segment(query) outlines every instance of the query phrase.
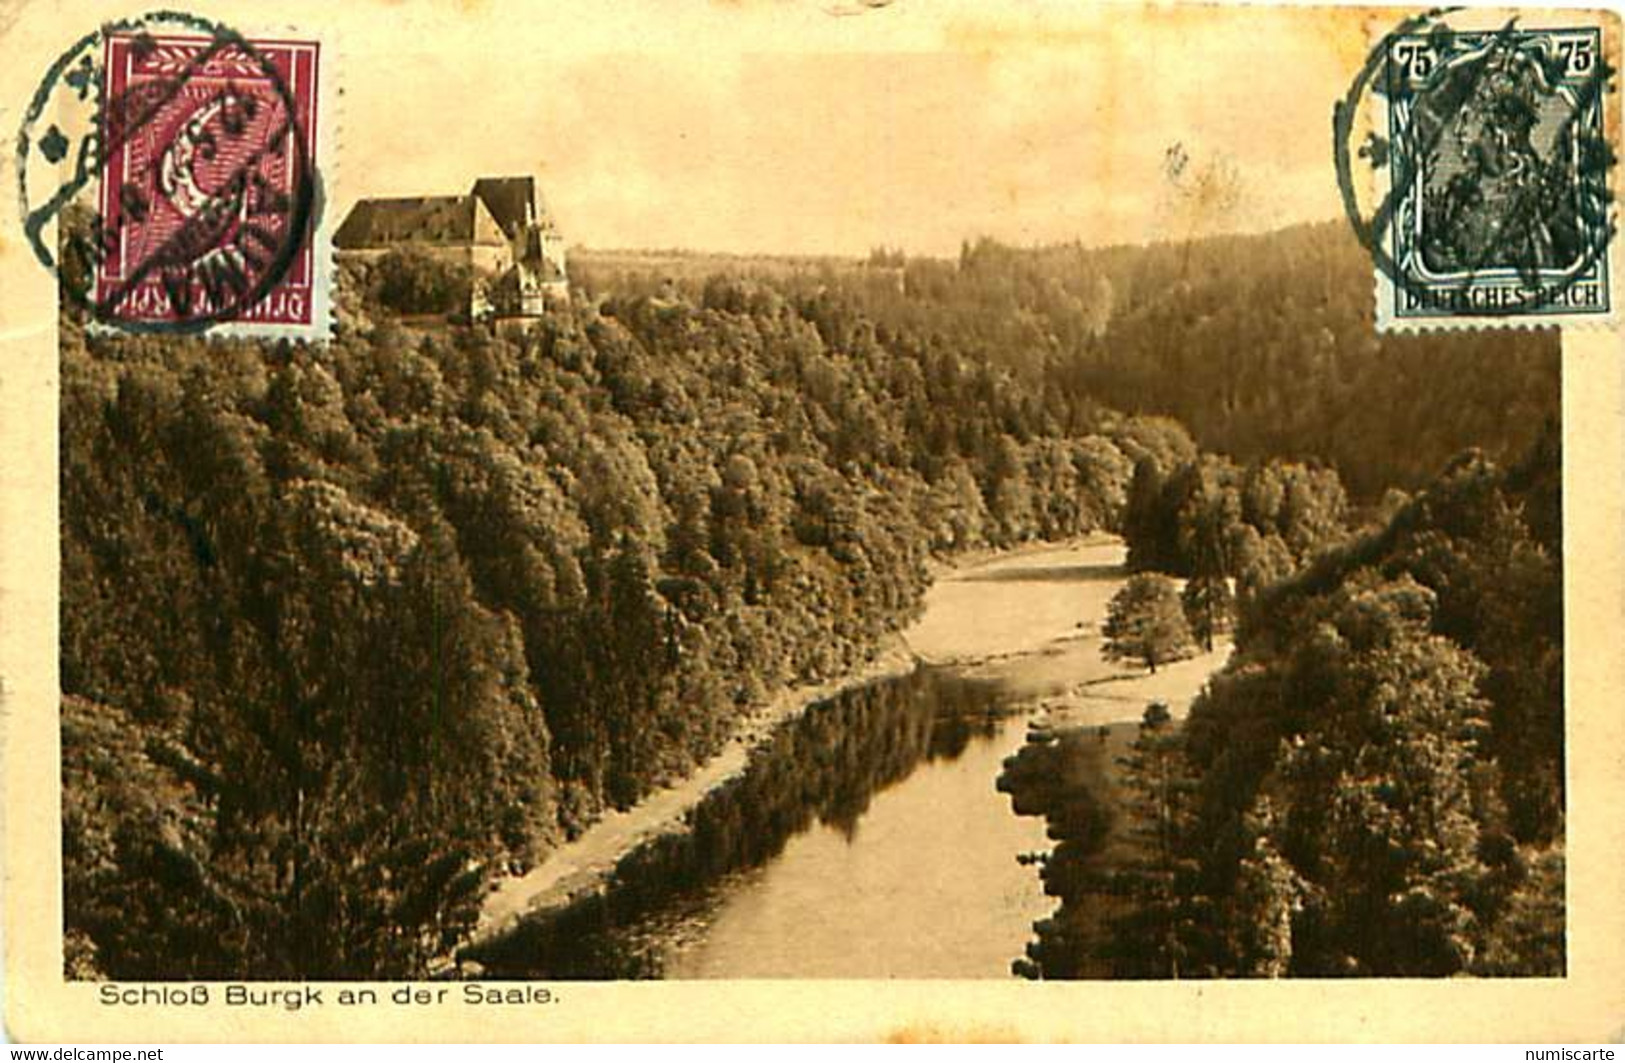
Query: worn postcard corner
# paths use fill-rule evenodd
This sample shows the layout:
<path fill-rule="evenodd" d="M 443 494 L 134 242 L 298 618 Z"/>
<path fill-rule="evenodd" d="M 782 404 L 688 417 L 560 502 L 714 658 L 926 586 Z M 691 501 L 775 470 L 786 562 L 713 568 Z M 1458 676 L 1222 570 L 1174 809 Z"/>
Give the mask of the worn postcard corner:
<path fill-rule="evenodd" d="M 87 1042 L 472 1040 L 1607 1041 L 1625 1031 L 1624 743 L 1625 351 L 1619 328 L 1620 19 L 1591 9 L 960 2 L 885 2 L 303 5 L 222 1 L 200 10 L 22 2 L 0 24 L 0 564 L 6 1025 L 13 1040 Z"/>

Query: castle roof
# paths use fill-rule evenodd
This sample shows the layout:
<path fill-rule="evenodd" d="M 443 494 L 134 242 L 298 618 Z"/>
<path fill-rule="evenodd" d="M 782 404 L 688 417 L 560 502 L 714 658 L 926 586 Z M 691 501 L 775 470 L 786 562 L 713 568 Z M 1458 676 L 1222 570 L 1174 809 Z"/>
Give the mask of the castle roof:
<path fill-rule="evenodd" d="M 475 181 L 469 193 L 458 196 L 376 198 L 359 200 L 334 236 L 335 246 L 341 250 L 379 249 L 402 243 L 451 244 L 503 246 L 523 236 L 527 242 L 533 242 L 536 229 L 557 234 L 558 227 L 540 199 L 534 178 L 529 176 L 484 177 Z"/>
<path fill-rule="evenodd" d="M 533 176 L 511 176 L 479 178 L 474 185 L 470 194 L 482 201 L 503 231 L 512 237 L 530 224 L 541 219 L 542 211 Z"/>
<path fill-rule="evenodd" d="M 435 196 L 373 199 L 360 200 L 334 235 L 334 246 L 344 250 L 383 246 L 402 242 L 484 244 L 499 246 L 503 242 L 490 225 L 480 221 L 490 221 L 488 208 L 475 196 Z"/>

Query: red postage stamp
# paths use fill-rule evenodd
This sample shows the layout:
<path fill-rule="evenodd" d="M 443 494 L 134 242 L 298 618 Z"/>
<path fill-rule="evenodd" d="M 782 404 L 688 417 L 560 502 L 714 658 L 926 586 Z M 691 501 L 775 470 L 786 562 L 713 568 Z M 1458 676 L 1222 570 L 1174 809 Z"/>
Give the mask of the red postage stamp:
<path fill-rule="evenodd" d="M 98 320 L 111 326 L 257 334 L 313 334 L 325 330 L 327 266 L 316 239 L 322 48 L 318 42 L 141 33 L 107 35 L 104 46 L 101 162 L 94 303 Z"/>

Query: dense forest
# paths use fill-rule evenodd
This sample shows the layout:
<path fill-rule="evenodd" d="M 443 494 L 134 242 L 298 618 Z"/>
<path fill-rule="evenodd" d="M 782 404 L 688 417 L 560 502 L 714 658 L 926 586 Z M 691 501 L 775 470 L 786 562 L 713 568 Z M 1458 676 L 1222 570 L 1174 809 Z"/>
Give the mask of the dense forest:
<path fill-rule="evenodd" d="M 932 555 L 1123 529 L 1137 565 L 1240 582 L 1244 654 L 1191 722 L 1190 769 L 1228 780 L 1201 807 L 1214 827 L 1259 814 L 1251 796 L 1277 790 L 1276 742 L 1295 734 L 1240 684 L 1352 609 L 1327 556 L 1384 570 L 1397 618 L 1392 635 L 1447 659 L 1444 677 L 1498 728 L 1472 792 L 1478 846 L 1500 844 L 1498 905 L 1533 904 L 1512 870 L 1555 839 L 1549 682 L 1562 645 L 1518 646 L 1524 585 L 1486 589 L 1499 564 L 1549 590 L 1555 518 L 1511 500 L 1551 495 L 1550 477 L 1484 472 L 1527 446 L 1557 405 L 1557 342 L 1541 334 L 1372 339 L 1368 276 L 1341 230 L 1306 230 L 1178 248 L 1016 251 L 978 243 L 957 262 L 911 261 L 763 278 L 741 271 L 683 289 L 658 277 L 583 279 L 590 292 L 519 338 L 424 315 L 467 279 L 415 258 L 343 272 L 338 334 L 326 345 L 105 336 L 65 319 L 62 343 L 62 717 L 67 967 L 76 977 L 414 977 L 463 937 L 490 877 L 528 866 L 611 807 L 624 807 L 717 750 L 742 712 L 777 686 L 844 674 L 917 614 Z M 1452 468 L 1463 498 L 1450 525 L 1438 486 L 1405 498 L 1468 444 L 1489 455 Z M 1291 860 L 1307 824 L 1282 795 L 1269 806 L 1284 826 L 1258 834 Z M 1355 910 L 1331 905 L 1304 970 L 1323 970 Z M 1293 712 L 1365 696 L 1355 677 L 1293 692 Z M 1212 896 L 1247 863 L 1234 842 L 1204 857 Z M 1494 530 L 1501 555 L 1448 549 Z M 1409 515 L 1414 535 L 1368 535 Z M 1305 864 L 1306 884 L 1338 871 Z"/>
<path fill-rule="evenodd" d="M 1411 490 L 1425 484 L 1465 446 L 1478 446 L 1498 460 L 1509 460 L 1530 444 L 1542 422 L 1557 415 L 1558 334 L 1493 329 L 1467 340 L 1445 333 L 1377 334 L 1373 328 L 1371 260 L 1342 222 L 1325 222 L 1262 235 L 1223 236 L 1191 242 L 1101 249 L 1072 245 L 1017 249 L 985 239 L 966 243 L 957 261 L 915 258 L 878 248 L 863 269 L 845 272 L 795 261 L 762 263 L 758 273 L 781 290 L 839 289 L 859 293 L 864 309 L 879 325 L 948 342 L 957 353 L 1012 373 L 1065 431 L 1090 421 L 1095 407 L 1172 417 L 1204 448 L 1244 464 L 1270 459 L 1331 467 L 1357 501 L 1376 501 L 1391 486 Z M 650 263 L 640 272 L 597 265 L 589 254 L 580 273 L 587 286 L 615 292 L 676 290 L 694 300 L 719 297 L 733 287 L 684 255 L 665 276 Z M 732 272 L 750 268 L 730 258 Z"/>
<path fill-rule="evenodd" d="M 384 317 L 323 347 L 88 336 L 69 323 L 63 343 L 63 645 L 66 885 L 74 963 L 122 977 L 411 975 L 458 938 L 487 874 L 528 863 L 611 805 L 622 808 L 716 750 L 743 709 L 780 684 L 839 676 L 917 612 L 931 552 L 1076 534 L 1116 523 L 1136 453 L 1191 443 L 1171 425 L 1101 418 L 1098 432 L 1072 437 L 1025 430 L 1019 387 L 993 369 L 951 354 L 884 348 L 863 316 L 833 300 L 795 305 L 764 291 L 745 312 L 638 301 L 556 314 L 518 343 L 469 327 L 409 327 Z"/>
<path fill-rule="evenodd" d="M 1187 895 L 1212 901 L 1220 954 L 1246 973 L 1337 975 L 1449 974 L 1454 972 L 1560 974 L 1563 970 L 1563 640 L 1560 448 L 1555 429 L 1520 461 L 1504 469 L 1472 452 L 1459 459 L 1380 531 L 1322 556 L 1297 576 L 1268 591 L 1245 615 L 1237 656 L 1193 709 L 1182 751 L 1197 781 L 1179 849 L 1198 865 Z"/>
<path fill-rule="evenodd" d="M 1563 629 L 1560 442 L 1553 424 L 1524 457 L 1505 468 L 1467 451 L 1380 527 L 1324 549 L 1284 578 L 1243 600 L 1235 654 L 1195 703 L 1183 729 L 1148 716 L 1112 787 L 1097 769 L 1087 785 L 1056 786 L 1053 749 L 1038 750 L 1012 773 L 1012 782 L 1034 812 L 1048 816 L 1059 843 L 1043 869 L 1046 883 L 1063 901 L 1017 968 L 1032 977 L 1073 977 L 1085 972 L 1118 977 L 1560 975 L 1565 971 Z M 1100 858 L 1115 843 L 1115 864 Z"/>

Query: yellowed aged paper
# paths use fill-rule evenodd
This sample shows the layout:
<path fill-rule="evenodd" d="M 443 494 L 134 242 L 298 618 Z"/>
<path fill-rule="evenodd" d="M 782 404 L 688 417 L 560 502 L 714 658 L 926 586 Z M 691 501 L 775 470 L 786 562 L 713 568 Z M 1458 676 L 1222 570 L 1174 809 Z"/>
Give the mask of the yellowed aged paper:
<path fill-rule="evenodd" d="M 1616 322 L 1620 20 L 1608 11 L 1043 3 L 235 3 L 189 12 L 24 0 L 0 12 L 0 562 L 6 1020 L 14 1041 L 446 1040 L 1617 1041 L 1625 1034 L 1624 752 L 1625 353 Z"/>

